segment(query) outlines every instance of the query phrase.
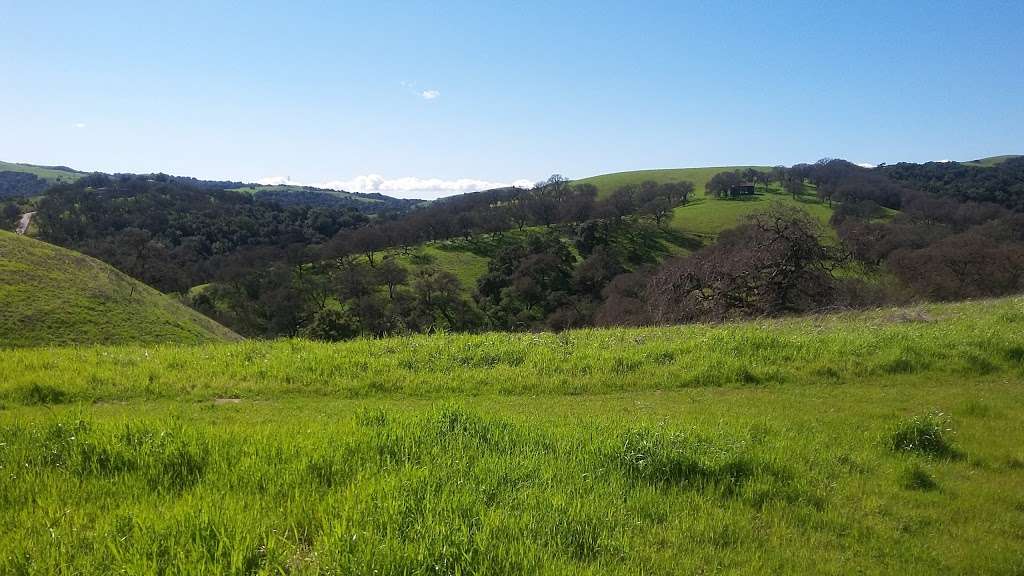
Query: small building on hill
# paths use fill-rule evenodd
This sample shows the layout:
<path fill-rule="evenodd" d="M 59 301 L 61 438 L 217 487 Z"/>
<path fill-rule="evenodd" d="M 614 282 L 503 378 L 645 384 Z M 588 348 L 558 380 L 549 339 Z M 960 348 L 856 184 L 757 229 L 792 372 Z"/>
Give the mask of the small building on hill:
<path fill-rule="evenodd" d="M 754 183 L 744 182 L 729 187 L 728 196 L 732 198 L 753 195 L 755 194 L 755 187 Z"/>

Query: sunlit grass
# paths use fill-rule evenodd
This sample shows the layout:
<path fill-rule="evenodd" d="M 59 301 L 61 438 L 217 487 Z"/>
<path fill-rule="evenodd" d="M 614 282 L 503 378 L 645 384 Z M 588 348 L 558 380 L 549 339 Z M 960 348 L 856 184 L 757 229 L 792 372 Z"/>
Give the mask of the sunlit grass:
<path fill-rule="evenodd" d="M 0 574 L 69 573 L 348 574 L 1019 573 L 1024 566 L 1024 298 L 991 301 L 713 326 L 578 331 L 561 334 L 436 335 L 330 344 L 293 341 L 186 346 L 29 349 L 0 351 Z"/>
<path fill-rule="evenodd" d="M 360 397 L 387 395 L 428 396 L 494 394 L 575 394 L 717 386 L 762 386 L 819 383 L 846 384 L 868 379 L 913 379 L 927 375 L 1020 375 L 1024 348 L 1024 299 L 1012 298 L 959 304 L 922 306 L 910 313 L 898 309 L 708 326 L 702 325 L 636 329 L 579 330 L 562 333 L 510 333 L 423 335 L 379 340 L 365 339 L 333 344 L 294 340 L 266 342 L 257 341 L 197 347 L 171 346 L 88 347 L 0 351 L 4 375 L 0 382 L 0 403 L 34 403 L 55 398 L 63 402 L 152 398 L 210 399 L 215 397 L 272 398 L 284 395 Z"/>

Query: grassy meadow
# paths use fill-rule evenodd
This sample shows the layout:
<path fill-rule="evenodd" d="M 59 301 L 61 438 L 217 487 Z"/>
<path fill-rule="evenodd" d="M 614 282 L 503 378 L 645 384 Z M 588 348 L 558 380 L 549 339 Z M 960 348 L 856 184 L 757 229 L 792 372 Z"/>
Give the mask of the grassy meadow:
<path fill-rule="evenodd" d="M 675 208 L 671 228 L 681 233 L 688 234 L 710 241 L 723 231 L 741 224 L 745 218 L 759 212 L 764 212 L 774 203 L 800 208 L 819 221 L 827 234 L 834 235 L 834 231 L 829 225 L 832 209 L 827 202 L 817 199 L 811 190 L 795 198 L 774 187 L 767 194 L 761 193 L 747 198 L 727 199 L 718 199 L 701 196 L 691 202 Z"/>
<path fill-rule="evenodd" d="M 193 574 L 594 574 L 765 573 L 1020 574 L 1024 561 L 1024 297 L 999 300 L 710 326 L 575 331 L 561 334 L 436 335 L 330 344 L 290 341 L 223 344 L 16 349 L 0 354 L 0 574 L 188 573 Z"/>

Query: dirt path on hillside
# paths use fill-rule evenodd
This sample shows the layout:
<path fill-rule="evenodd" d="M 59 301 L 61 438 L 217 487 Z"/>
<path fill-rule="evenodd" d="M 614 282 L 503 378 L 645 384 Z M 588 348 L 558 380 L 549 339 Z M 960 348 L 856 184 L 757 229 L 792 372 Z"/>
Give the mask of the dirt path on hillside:
<path fill-rule="evenodd" d="M 16 233 L 20 235 L 24 235 L 27 231 L 30 224 L 32 218 L 36 212 L 29 212 L 22 215 L 20 219 L 16 229 Z"/>

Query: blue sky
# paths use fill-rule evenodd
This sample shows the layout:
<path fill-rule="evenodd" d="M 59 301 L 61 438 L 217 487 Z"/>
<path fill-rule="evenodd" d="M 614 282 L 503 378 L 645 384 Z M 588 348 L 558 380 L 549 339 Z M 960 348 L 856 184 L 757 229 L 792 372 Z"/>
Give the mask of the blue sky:
<path fill-rule="evenodd" d="M 164 172 L 208 178 L 245 180 L 276 179 L 427 197 L 561 173 L 572 178 L 630 169 L 741 164 L 790 164 L 830 156 L 868 163 L 975 158 L 1024 150 L 1024 2 L 773 2 L 769 3 L 599 2 L 384 2 L 194 3 L 1 1 L 0 159 L 105 171 Z"/>

